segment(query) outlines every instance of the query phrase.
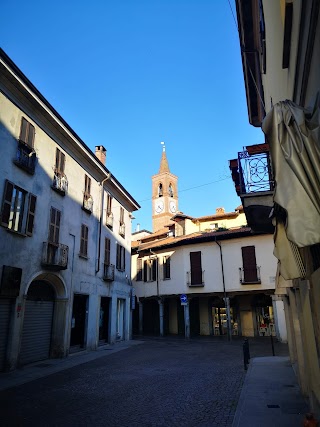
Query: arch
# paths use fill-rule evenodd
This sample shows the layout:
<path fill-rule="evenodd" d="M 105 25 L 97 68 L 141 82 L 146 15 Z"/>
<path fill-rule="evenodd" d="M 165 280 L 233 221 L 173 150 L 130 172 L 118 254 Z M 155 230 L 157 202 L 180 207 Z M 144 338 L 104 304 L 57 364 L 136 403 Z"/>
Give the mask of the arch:
<path fill-rule="evenodd" d="M 26 288 L 24 295 L 28 296 L 29 289 L 32 283 L 35 282 L 40 282 L 38 281 L 46 282 L 53 287 L 55 294 L 55 298 L 58 299 L 66 299 L 67 297 L 67 291 L 66 286 L 64 282 L 60 277 L 55 274 L 50 272 L 51 273 L 39 273 L 34 276 Z"/>
<path fill-rule="evenodd" d="M 161 197 L 163 196 L 163 187 L 161 181 L 158 186 L 158 196 Z"/>
<path fill-rule="evenodd" d="M 171 182 L 169 183 L 168 192 L 170 197 L 174 197 L 174 192 L 172 183 Z"/>

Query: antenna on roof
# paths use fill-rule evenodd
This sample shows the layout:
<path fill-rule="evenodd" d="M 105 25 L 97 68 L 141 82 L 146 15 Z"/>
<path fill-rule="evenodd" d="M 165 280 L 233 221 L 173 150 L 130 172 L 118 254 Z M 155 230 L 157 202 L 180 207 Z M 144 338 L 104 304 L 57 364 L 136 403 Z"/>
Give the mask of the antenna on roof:
<path fill-rule="evenodd" d="M 165 142 L 162 141 L 161 144 L 163 146 L 163 150 L 165 153 Z"/>

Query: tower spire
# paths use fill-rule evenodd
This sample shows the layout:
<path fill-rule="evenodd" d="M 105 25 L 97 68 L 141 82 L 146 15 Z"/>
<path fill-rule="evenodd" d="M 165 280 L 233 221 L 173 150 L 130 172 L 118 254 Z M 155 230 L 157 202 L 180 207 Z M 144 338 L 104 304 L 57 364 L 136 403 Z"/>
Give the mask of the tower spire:
<path fill-rule="evenodd" d="M 163 145 L 162 155 L 160 163 L 159 175 L 161 173 L 167 172 L 170 172 L 168 162 L 166 155 L 165 147 L 165 143 L 163 142 L 161 142 L 162 147 Z"/>

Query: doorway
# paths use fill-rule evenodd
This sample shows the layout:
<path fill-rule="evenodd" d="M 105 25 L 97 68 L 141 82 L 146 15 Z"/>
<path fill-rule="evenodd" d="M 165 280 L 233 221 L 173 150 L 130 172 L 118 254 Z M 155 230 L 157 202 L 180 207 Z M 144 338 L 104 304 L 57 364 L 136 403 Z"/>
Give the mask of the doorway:
<path fill-rule="evenodd" d="M 81 294 L 74 294 L 73 307 L 71 323 L 71 329 L 70 346 L 73 347 L 72 350 L 75 351 L 85 348 L 86 338 L 87 321 L 88 311 L 88 296 Z"/>
<path fill-rule="evenodd" d="M 101 297 L 100 307 L 99 320 L 99 345 L 102 345 L 109 341 L 109 316 L 110 298 L 108 297 Z"/>

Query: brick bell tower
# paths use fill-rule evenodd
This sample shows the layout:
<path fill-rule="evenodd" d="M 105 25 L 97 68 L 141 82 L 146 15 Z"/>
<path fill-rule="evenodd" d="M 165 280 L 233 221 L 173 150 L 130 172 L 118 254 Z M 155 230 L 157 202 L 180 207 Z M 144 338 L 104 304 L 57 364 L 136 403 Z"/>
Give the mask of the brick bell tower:
<path fill-rule="evenodd" d="M 152 176 L 152 214 L 153 232 L 163 229 L 166 225 L 174 223 L 170 220 L 178 211 L 178 189 L 177 185 L 178 177 L 170 173 L 168 162 L 166 155 L 165 146 L 162 141 L 163 148 L 159 172 L 158 174 Z"/>

